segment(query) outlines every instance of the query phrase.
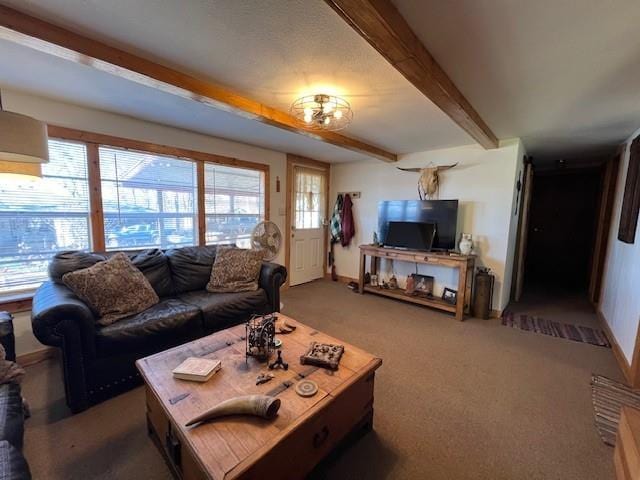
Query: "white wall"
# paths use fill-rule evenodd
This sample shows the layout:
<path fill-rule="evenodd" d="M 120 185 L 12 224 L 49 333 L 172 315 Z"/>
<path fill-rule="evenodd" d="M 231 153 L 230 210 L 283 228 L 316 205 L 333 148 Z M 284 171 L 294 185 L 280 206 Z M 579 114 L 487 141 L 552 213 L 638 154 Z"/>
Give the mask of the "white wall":
<path fill-rule="evenodd" d="M 638 326 L 640 322 L 640 229 L 636 232 L 635 243 L 628 244 L 618 240 L 619 223 L 629 160 L 629 149 L 631 141 L 640 134 L 640 128 L 630 137 L 626 143 L 625 153 L 619 169 L 607 254 L 605 265 L 602 290 L 599 308 L 627 360 L 631 364 Z"/>
<path fill-rule="evenodd" d="M 159 144 L 184 148 L 231 157 L 270 165 L 270 204 L 271 218 L 284 233 L 285 209 L 286 155 L 283 153 L 165 126 L 151 123 L 128 117 L 60 102 L 49 99 L 16 92 L 2 90 L 4 109 L 29 115 L 51 124 Z M 32 334 L 29 313 L 16 314 L 15 326 L 17 354 L 23 354 L 43 348 Z M 284 264 L 284 245 L 275 261 Z M 280 193 L 276 192 L 276 179 L 279 175 L 282 187 Z"/>
<path fill-rule="evenodd" d="M 475 244 L 474 249 L 478 256 L 476 265 L 490 267 L 496 277 L 492 308 L 502 310 L 508 304 L 517 222 L 517 218 L 514 214 L 516 192 L 515 185 L 522 163 L 524 151 L 521 142 L 517 139 L 502 142 L 499 149 L 490 150 L 474 145 L 402 155 L 396 166 L 379 162 L 362 162 L 332 165 L 331 174 L 331 198 L 333 203 L 338 192 L 361 192 L 361 199 L 354 199 L 354 213 L 356 225 L 356 235 L 349 247 L 335 246 L 336 268 L 338 274 L 354 278 L 358 276 L 360 244 L 371 243 L 373 234 L 377 229 L 377 213 L 378 203 L 383 200 L 418 199 L 417 184 L 419 174 L 399 171 L 396 167 L 423 167 L 432 162 L 439 165 L 458 163 L 456 167 L 441 174 L 440 199 L 459 199 L 458 233 L 472 233 Z M 419 272 L 435 276 L 435 294 L 439 296 L 445 286 L 457 289 L 457 269 L 420 265 Z M 399 262 L 394 267 L 395 273 L 403 286 L 407 275 L 415 271 L 415 265 Z M 382 263 L 381 274 L 385 277 L 391 276 L 391 265 Z"/>

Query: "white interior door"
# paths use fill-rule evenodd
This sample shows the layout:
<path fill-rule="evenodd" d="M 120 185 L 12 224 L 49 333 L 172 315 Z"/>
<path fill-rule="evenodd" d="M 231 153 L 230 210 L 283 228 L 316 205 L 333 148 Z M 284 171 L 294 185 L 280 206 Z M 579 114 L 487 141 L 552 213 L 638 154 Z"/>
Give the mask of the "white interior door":
<path fill-rule="evenodd" d="M 290 286 L 309 282 L 324 276 L 324 262 L 326 206 L 326 189 L 327 179 L 324 171 L 294 165 L 293 175 L 291 228 L 290 237 L 291 244 L 290 253 Z"/>

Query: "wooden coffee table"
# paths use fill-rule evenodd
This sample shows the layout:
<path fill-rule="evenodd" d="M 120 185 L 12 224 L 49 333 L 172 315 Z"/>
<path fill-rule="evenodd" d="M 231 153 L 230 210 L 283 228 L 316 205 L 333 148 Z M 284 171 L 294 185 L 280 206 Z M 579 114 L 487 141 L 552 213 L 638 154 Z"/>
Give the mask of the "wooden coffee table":
<path fill-rule="evenodd" d="M 286 320 L 297 327 L 293 333 L 276 335 L 282 340 L 283 359 L 290 365 L 288 370 L 272 370 L 276 377 L 265 384 L 255 385 L 258 373 L 269 371 L 266 365 L 245 357 L 245 326 L 240 325 L 137 361 L 137 366 L 146 383 L 147 420 L 149 431 L 176 477 L 184 479 L 217 479 L 240 478 L 298 479 L 304 477 L 318 462 L 351 433 L 372 427 L 375 370 L 383 363 L 380 358 L 278 313 L 279 322 Z M 225 417 L 190 428 L 183 427 L 188 420 L 224 400 L 247 394 L 262 394 L 276 396 L 281 399 L 281 406 L 276 418 L 272 420 L 246 416 Z M 222 369 L 205 384 L 174 379 L 170 371 L 191 355 L 222 360 Z M 305 353 L 312 341 L 345 345 L 345 352 L 336 371 L 300 364 L 300 356 Z M 303 378 L 314 380 L 320 388 L 316 396 L 304 398 L 295 393 L 295 383 Z"/>

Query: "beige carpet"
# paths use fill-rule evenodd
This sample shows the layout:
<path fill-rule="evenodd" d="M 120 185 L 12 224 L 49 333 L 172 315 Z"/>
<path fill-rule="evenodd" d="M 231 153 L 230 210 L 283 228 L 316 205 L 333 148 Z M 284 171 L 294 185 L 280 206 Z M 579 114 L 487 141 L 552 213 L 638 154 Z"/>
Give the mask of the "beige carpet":
<path fill-rule="evenodd" d="M 377 375 L 374 431 L 343 450 L 315 471 L 314 478 L 492 479 L 556 479 L 613 480 L 612 449 L 601 442 L 593 424 L 590 383 L 591 372 L 621 380 L 611 350 L 500 326 L 498 320 L 457 322 L 451 317 L 431 310 L 375 296 L 354 294 L 341 284 L 321 281 L 288 290 L 283 296 L 286 314 L 379 355 L 385 361 Z M 25 452 L 36 479 L 170 479 L 169 473 L 145 432 L 143 392 L 140 388 L 71 417 L 64 407 L 62 386 L 56 361 L 29 367 L 24 392 L 32 405 L 33 416 L 27 423 Z M 548 303 L 541 296 L 523 304 L 520 310 L 552 319 L 595 326 L 595 319 L 586 302 L 576 297 Z"/>

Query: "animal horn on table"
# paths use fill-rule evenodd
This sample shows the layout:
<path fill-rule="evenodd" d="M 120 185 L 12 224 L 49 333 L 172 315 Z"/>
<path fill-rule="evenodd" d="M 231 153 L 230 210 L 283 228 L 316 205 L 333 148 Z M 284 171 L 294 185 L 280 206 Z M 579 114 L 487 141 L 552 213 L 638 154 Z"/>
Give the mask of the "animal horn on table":
<path fill-rule="evenodd" d="M 281 405 L 281 399 L 264 395 L 247 395 L 233 398 L 222 402 L 192 419 L 185 424 L 186 427 L 199 423 L 221 417 L 233 415 L 248 415 L 261 417 L 267 419 L 271 419 L 275 417 Z"/>

